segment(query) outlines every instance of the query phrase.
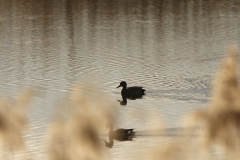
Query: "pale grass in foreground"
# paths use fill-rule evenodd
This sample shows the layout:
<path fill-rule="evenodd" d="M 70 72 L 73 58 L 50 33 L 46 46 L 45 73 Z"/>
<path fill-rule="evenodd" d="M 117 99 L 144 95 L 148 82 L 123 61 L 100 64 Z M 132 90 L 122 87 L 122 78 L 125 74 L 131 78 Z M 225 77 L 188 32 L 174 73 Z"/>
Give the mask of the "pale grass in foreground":
<path fill-rule="evenodd" d="M 232 45 L 229 49 L 229 56 L 224 60 L 220 70 L 215 79 L 213 85 L 213 90 L 211 98 L 207 108 L 193 112 L 186 116 L 186 120 L 184 123 L 188 129 L 183 131 L 179 132 L 177 137 L 170 138 L 167 143 L 161 144 L 147 152 L 147 159 L 156 159 L 175 160 L 182 159 L 186 160 L 195 159 L 216 159 L 220 158 L 231 159 L 239 159 L 240 155 L 239 154 L 240 143 L 239 139 L 240 111 L 240 88 L 238 84 L 237 52 L 237 47 Z M 218 156 L 213 156 L 216 152 Z"/>
<path fill-rule="evenodd" d="M 19 151 L 25 151 L 25 145 L 23 137 L 23 132 L 24 130 L 27 126 L 28 122 L 27 117 L 28 107 L 34 95 L 34 91 L 31 89 L 32 90 L 27 90 L 22 92 L 18 95 L 16 99 L 11 99 L 7 98 L 3 99 L 4 98 L 0 99 L 0 145 L 2 153 L 1 156 L 9 157 L 9 155 L 14 155 L 14 153 L 19 153 Z M 7 153 L 9 154 L 3 154 L 3 152 Z"/>
<path fill-rule="evenodd" d="M 209 151 L 212 147 L 220 147 L 224 154 L 228 159 L 237 159 L 240 157 L 239 152 L 240 143 L 239 139 L 240 109 L 240 88 L 238 82 L 237 54 L 238 51 L 236 46 L 230 46 L 229 49 L 229 53 L 228 57 L 224 60 L 220 70 L 215 79 L 213 85 L 213 90 L 211 99 L 206 109 L 197 111 L 189 117 L 191 124 L 196 125 L 201 125 L 202 129 L 200 130 L 200 134 L 202 142 L 202 147 L 205 151 Z"/>
<path fill-rule="evenodd" d="M 99 138 L 100 130 L 102 130 L 107 122 L 114 121 L 114 114 L 115 110 L 113 105 L 108 99 L 107 95 L 96 88 L 85 84 L 86 85 L 78 85 L 74 86 L 68 102 L 66 103 L 67 107 L 67 113 L 62 113 L 64 118 L 61 118 L 52 124 L 50 128 L 48 141 L 49 147 L 49 155 L 50 160 L 98 160 L 106 158 L 106 152 L 101 139 Z"/>

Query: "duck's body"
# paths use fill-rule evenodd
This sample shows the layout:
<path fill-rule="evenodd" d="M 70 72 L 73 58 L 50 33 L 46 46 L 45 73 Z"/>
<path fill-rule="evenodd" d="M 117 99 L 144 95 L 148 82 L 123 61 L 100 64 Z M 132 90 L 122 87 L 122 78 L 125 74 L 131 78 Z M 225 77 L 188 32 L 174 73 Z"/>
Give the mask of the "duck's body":
<path fill-rule="evenodd" d="M 121 128 L 114 131 L 113 130 L 113 125 L 110 123 L 108 123 L 106 127 L 107 128 L 109 128 L 109 139 L 110 141 L 114 139 L 120 141 L 122 141 L 133 140 L 131 139 L 135 137 L 135 132 L 133 130 L 135 129 L 123 129 Z"/>
<path fill-rule="evenodd" d="M 146 93 L 144 93 L 145 91 L 146 90 L 142 88 L 144 87 L 139 86 L 127 87 L 127 83 L 124 81 L 123 80 L 117 88 L 122 87 L 122 91 L 121 92 L 122 96 L 126 96 L 125 97 L 133 99 L 140 98 Z"/>

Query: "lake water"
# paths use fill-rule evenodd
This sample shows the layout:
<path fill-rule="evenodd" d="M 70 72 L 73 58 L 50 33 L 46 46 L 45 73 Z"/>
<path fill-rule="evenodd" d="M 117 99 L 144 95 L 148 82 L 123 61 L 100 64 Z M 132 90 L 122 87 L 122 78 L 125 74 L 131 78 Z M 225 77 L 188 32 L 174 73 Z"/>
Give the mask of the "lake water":
<path fill-rule="evenodd" d="M 119 109 L 116 127 L 133 128 L 143 133 L 152 128 L 147 128 L 152 125 L 151 117 L 162 117 L 168 127 L 181 127 L 181 121 L 184 115 L 197 108 L 204 107 L 207 103 L 211 94 L 211 85 L 213 77 L 218 70 L 222 58 L 226 56 L 227 46 L 232 43 L 240 44 L 240 2 L 236 0 L 221 1 L 215 0 L 201 0 L 197 1 L 187 0 L 135 0 L 131 1 L 99 0 L 86 0 L 32 1 L 20 0 L 16 1 L 0 0 L 0 91 L 3 95 L 14 96 L 22 90 L 30 86 L 38 87 L 39 91 L 33 102 L 29 115 L 31 128 L 26 136 L 28 147 L 33 159 L 40 159 L 44 154 L 44 146 L 42 140 L 46 129 L 54 116 L 59 104 L 68 96 L 69 88 L 74 84 L 80 82 L 92 82 L 100 87 L 110 95 L 109 99 L 113 99 Z M 133 142 L 116 142 L 113 148 L 109 150 L 112 159 L 134 159 L 134 155 L 145 148 L 136 150 L 135 147 L 143 144 L 147 146 L 157 142 L 155 137 L 140 136 Z M 146 94 L 142 99 L 134 100 L 128 100 L 126 106 L 121 106 L 117 100 L 121 100 L 120 89 L 116 88 L 123 79 L 131 86 L 139 85 L 146 87 Z M 141 112 L 139 116 L 133 116 L 137 112 Z"/>

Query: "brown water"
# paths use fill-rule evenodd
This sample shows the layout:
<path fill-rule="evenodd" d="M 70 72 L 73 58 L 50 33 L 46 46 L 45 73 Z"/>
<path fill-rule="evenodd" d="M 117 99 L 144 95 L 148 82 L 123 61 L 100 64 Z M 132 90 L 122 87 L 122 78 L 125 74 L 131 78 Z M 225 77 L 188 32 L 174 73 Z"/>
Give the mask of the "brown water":
<path fill-rule="evenodd" d="M 186 113 L 207 103 L 210 95 L 212 79 L 218 68 L 220 60 L 225 56 L 227 44 L 235 42 L 239 47 L 240 39 L 240 3 L 236 0 L 222 2 L 215 0 L 210 1 L 206 0 L 196 1 L 182 0 L 114 1 L 110 0 L 92 1 L 75 0 L 57 1 L 32 1 L 22 0 L 14 1 L 0 0 L 0 90 L 3 95 L 16 96 L 16 93 L 25 88 L 31 86 L 38 87 L 39 91 L 33 103 L 29 116 L 31 123 L 31 128 L 26 136 L 28 147 L 31 154 L 35 159 L 41 158 L 44 154 L 43 136 L 48 125 L 54 117 L 59 104 L 67 97 L 71 85 L 77 82 L 91 82 L 96 84 L 111 95 L 108 99 L 113 99 L 119 108 L 118 123 L 117 127 L 134 128 L 144 135 L 145 131 L 151 130 L 151 124 L 150 117 L 164 117 L 167 127 L 181 127 L 181 119 Z M 114 147 L 110 150 L 112 159 L 134 159 L 135 147 L 143 144 L 147 146 L 157 143 L 156 137 L 148 136 L 140 136 L 133 142 L 115 143 Z M 123 79 L 130 85 L 143 85 L 146 89 L 146 96 L 142 99 L 128 101 L 126 106 L 121 106 L 117 100 L 121 100 L 120 89 L 116 88 Z"/>

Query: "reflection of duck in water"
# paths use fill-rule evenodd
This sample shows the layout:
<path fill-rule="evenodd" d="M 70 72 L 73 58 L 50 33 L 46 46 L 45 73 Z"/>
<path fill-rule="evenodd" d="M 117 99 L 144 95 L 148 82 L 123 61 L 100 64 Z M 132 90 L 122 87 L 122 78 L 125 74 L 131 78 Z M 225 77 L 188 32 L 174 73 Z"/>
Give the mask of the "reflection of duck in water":
<path fill-rule="evenodd" d="M 127 98 L 132 99 L 141 98 L 144 94 L 145 96 L 145 89 L 142 89 L 144 88 L 139 86 L 127 87 L 127 83 L 124 81 L 123 80 L 117 88 L 122 87 L 122 91 L 121 92 L 122 96 L 125 96 Z"/>
<path fill-rule="evenodd" d="M 104 140 L 103 140 L 105 143 L 106 147 L 111 148 L 113 145 L 114 144 L 113 139 L 110 139 L 109 137 L 109 142 L 108 142 Z"/>
<path fill-rule="evenodd" d="M 133 140 L 131 139 L 135 137 L 135 132 L 133 130 L 135 129 L 123 129 L 121 128 L 114 131 L 113 130 L 113 125 L 112 123 L 108 123 L 105 128 L 109 128 L 109 139 L 114 139 L 120 141 Z"/>
<path fill-rule="evenodd" d="M 120 105 L 126 105 L 127 103 L 127 97 L 123 95 L 122 96 L 122 101 L 118 100 L 119 103 L 120 101 Z"/>
<path fill-rule="evenodd" d="M 113 130 L 113 125 L 112 123 L 108 123 L 105 128 L 109 128 L 109 142 L 104 141 L 106 145 L 106 146 L 113 145 L 113 141 L 114 139 L 120 141 L 131 141 L 135 136 L 136 131 L 135 133 L 133 130 L 135 129 L 123 129 L 121 128 L 114 131 Z"/>

